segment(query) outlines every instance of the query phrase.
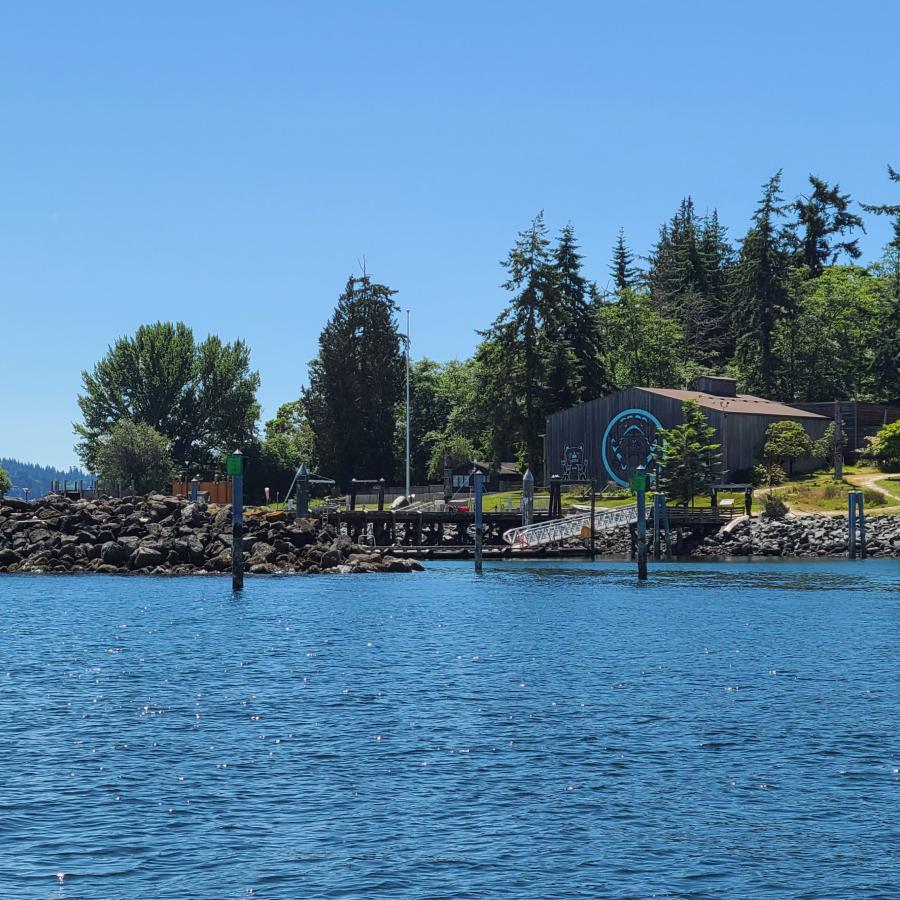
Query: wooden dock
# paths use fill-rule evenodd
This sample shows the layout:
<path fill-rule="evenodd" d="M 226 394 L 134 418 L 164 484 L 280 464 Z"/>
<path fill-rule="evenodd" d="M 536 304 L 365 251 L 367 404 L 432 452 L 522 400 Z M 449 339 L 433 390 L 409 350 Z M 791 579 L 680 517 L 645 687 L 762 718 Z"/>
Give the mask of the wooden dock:
<path fill-rule="evenodd" d="M 314 517 L 326 522 L 358 543 L 390 548 L 399 555 L 404 548 L 421 556 L 431 549 L 433 558 L 440 558 L 442 552 L 449 558 L 463 558 L 474 546 L 474 513 L 449 511 L 435 512 L 409 512 L 401 509 L 394 511 L 364 511 L 360 510 L 333 512 Z M 513 557 L 526 555 L 521 551 L 515 551 L 502 539 L 505 532 L 522 524 L 520 512 L 495 512 L 483 514 L 484 528 L 483 542 L 485 558 L 504 555 Z M 673 508 L 669 510 L 670 528 L 706 532 L 716 531 L 729 520 L 730 514 L 714 509 Z M 546 547 L 527 554 L 531 556 L 546 556 L 558 552 Z M 547 514 L 535 514 L 536 523 L 550 520 Z M 565 550 L 567 555 L 582 548 L 574 546 Z"/>

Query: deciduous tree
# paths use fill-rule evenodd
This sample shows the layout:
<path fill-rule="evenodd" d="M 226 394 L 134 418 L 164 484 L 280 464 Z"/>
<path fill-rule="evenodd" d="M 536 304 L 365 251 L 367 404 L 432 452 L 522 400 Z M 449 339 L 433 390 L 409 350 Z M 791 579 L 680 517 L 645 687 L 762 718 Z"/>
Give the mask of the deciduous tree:
<path fill-rule="evenodd" d="M 214 335 L 197 344 L 190 328 L 182 323 L 158 323 L 141 326 L 133 336 L 120 338 L 90 372 L 82 372 L 83 392 L 78 398 L 84 421 L 74 427 L 81 440 L 75 448 L 89 470 L 97 471 L 98 451 L 102 440 L 122 418 L 149 425 L 166 438 L 174 465 L 182 472 L 208 471 L 216 459 L 236 448 L 244 447 L 254 435 L 259 408 L 255 398 L 260 376 L 250 368 L 250 350 L 240 339 L 228 345 Z"/>

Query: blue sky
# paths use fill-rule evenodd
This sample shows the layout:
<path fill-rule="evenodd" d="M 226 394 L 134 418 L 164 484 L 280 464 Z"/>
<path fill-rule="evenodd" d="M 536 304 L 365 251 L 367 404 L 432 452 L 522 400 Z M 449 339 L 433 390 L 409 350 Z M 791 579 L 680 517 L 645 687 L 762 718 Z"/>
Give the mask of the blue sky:
<path fill-rule="evenodd" d="M 518 231 L 542 208 L 554 231 L 571 220 L 587 256 L 588 273 L 604 284 L 611 245 L 620 226 L 641 254 L 688 192 L 701 210 L 715 206 L 735 239 L 745 230 L 762 182 L 783 166 L 786 194 L 795 196 L 812 170 L 866 201 L 899 201 L 884 175 L 887 161 L 900 166 L 898 7 L 887 3 L 356 3 L 202 2 L 80 3 L 6 3 L 0 21 L 0 453 L 46 464 L 73 464 L 72 435 L 80 377 L 118 336 L 156 319 L 183 319 L 198 333 L 248 340 L 261 375 L 264 416 L 298 393 L 320 332 L 346 279 L 364 258 L 371 274 L 397 289 L 399 305 L 412 310 L 414 356 L 463 359 L 504 303 L 500 262 Z M 887 237 L 887 224 L 867 218 L 866 258 L 874 256 Z"/>

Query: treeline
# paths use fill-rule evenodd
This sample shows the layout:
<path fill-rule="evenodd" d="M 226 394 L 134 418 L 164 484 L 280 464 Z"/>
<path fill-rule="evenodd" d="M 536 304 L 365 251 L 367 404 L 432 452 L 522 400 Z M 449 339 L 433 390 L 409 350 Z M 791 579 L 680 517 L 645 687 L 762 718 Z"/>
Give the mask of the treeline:
<path fill-rule="evenodd" d="M 10 496 L 19 497 L 24 497 L 27 488 L 29 498 L 36 499 L 42 497 L 49 491 L 53 481 L 88 481 L 91 477 L 80 469 L 73 467 L 66 470 L 24 462 L 11 458 L 0 458 L 0 470 L 5 470 L 9 478 L 10 486 L 6 491 Z"/>
<path fill-rule="evenodd" d="M 517 237 L 503 264 L 509 301 L 498 317 L 481 333 L 472 359 L 442 363 L 420 358 L 411 364 L 412 481 L 439 477 L 445 452 L 453 462 L 515 460 L 540 472 L 545 416 L 627 385 L 686 387 L 702 372 L 733 376 L 743 391 L 789 402 L 849 398 L 900 403 L 900 203 L 857 204 L 837 185 L 810 175 L 806 193 L 786 201 L 779 172 L 766 183 L 746 231 L 734 241 L 714 210 L 702 213 L 685 197 L 644 257 L 636 255 L 620 231 L 602 281 L 590 275 L 571 224 L 552 235 L 540 213 Z M 310 365 L 308 385 L 257 432 L 259 375 L 250 368 L 248 347 L 209 338 L 198 345 L 187 327 L 159 322 L 116 344 L 92 372 L 84 372 L 80 453 L 87 466 L 103 471 L 134 455 L 127 448 L 109 452 L 111 428 L 121 419 L 146 423 L 164 438 L 152 448 L 155 472 L 166 444 L 173 472 L 212 474 L 233 447 L 244 447 L 252 489 L 286 487 L 299 461 L 346 486 L 352 477 L 401 480 L 404 443 L 404 343 L 394 291 L 365 273 L 350 278 L 319 338 L 319 353 Z M 864 214 L 890 216 L 894 234 L 878 260 L 861 264 L 858 236 L 864 228 Z M 889 179 L 900 187 L 900 174 L 888 167 Z M 128 442 L 148 443 L 130 429 Z"/>

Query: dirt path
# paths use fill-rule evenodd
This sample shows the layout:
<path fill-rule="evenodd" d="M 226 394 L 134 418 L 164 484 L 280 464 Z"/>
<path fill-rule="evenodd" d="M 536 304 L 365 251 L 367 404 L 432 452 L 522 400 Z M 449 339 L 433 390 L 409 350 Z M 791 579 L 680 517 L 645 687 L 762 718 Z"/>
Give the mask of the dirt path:
<path fill-rule="evenodd" d="M 876 507 L 872 510 L 881 513 L 893 513 L 900 512 L 900 501 L 880 485 L 879 482 L 890 479 L 890 475 L 883 473 L 865 473 L 863 474 L 847 474 L 843 478 L 855 487 L 873 490 L 885 497 L 889 505 L 882 507 Z"/>

